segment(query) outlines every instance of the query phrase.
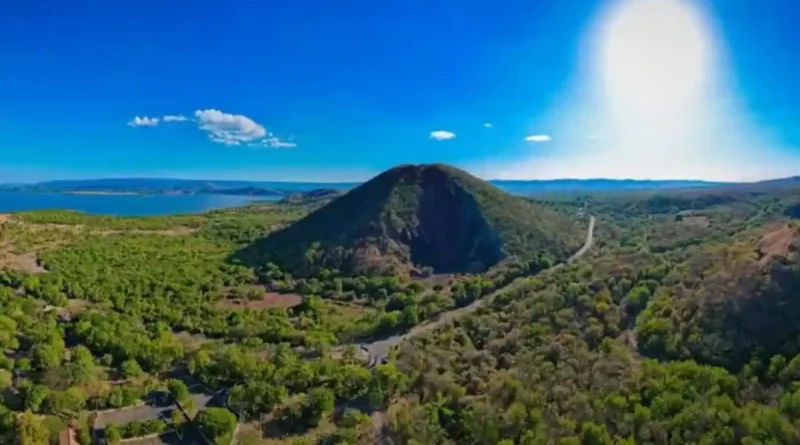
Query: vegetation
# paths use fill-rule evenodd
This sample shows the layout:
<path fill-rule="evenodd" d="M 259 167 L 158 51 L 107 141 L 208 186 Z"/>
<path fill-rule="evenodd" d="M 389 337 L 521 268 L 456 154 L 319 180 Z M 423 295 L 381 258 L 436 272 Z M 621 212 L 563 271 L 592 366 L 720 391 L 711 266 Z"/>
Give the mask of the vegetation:
<path fill-rule="evenodd" d="M 569 219 L 550 210 L 506 193 L 462 171 L 443 165 L 408 166 L 394 168 L 381 174 L 294 224 L 272 234 L 239 255 L 251 263 L 261 265 L 269 259 L 297 276 L 315 275 L 322 269 L 338 270 L 350 274 L 372 274 L 383 275 L 402 274 L 415 270 L 419 273 L 481 272 L 510 256 L 517 256 L 525 260 L 544 255 L 552 260 L 565 259 L 582 243 L 581 229 Z"/>
<path fill-rule="evenodd" d="M 396 168 L 366 185 L 368 194 L 386 200 L 357 207 L 349 198 L 365 193 L 361 187 L 325 205 L 303 201 L 255 205 L 197 215 L 149 218 L 117 218 L 54 211 L 14 214 L 0 219 L 0 246 L 9 258 L 28 256 L 38 268 L 8 261 L 0 266 L 0 444 L 50 444 L 68 423 L 75 425 L 81 445 L 91 442 L 90 412 L 99 412 L 107 443 L 172 431 L 184 438 L 200 432 L 215 443 L 228 445 L 235 434 L 242 444 L 292 443 L 501 444 L 800 444 L 800 304 L 800 222 L 796 221 L 800 190 L 790 187 L 713 189 L 600 196 L 550 197 L 533 204 L 503 195 L 446 166 Z M 428 227 L 425 199 L 435 199 L 441 221 L 487 221 L 503 252 L 496 264 L 475 274 L 459 273 L 409 277 L 406 273 L 343 268 L 334 245 L 357 249 L 365 232 L 409 250 L 384 250 L 376 257 L 400 265 L 443 264 L 451 260 L 424 252 L 433 245 L 415 239 L 439 240 Z M 586 214 L 597 216 L 594 247 L 578 261 L 553 268 L 585 239 Z M 484 231 L 467 227 L 453 240 L 456 253 L 463 238 L 485 242 Z M 238 261 L 243 253 L 271 254 L 268 246 L 288 248 L 254 263 Z M 375 338 L 397 345 L 381 356 L 370 348 Z M 280 260 L 298 246 L 300 270 Z M 314 255 L 305 256 L 304 239 L 322 240 Z M 166 418 L 152 417 L 152 405 L 166 404 Z M 548 225 L 576 220 L 562 231 Z M 359 220 L 379 214 L 378 226 Z M 191 418 L 168 406 L 176 400 Z M 531 220 L 508 219 L 510 215 L 531 215 Z M 289 226 L 273 239 L 266 235 Z"/>

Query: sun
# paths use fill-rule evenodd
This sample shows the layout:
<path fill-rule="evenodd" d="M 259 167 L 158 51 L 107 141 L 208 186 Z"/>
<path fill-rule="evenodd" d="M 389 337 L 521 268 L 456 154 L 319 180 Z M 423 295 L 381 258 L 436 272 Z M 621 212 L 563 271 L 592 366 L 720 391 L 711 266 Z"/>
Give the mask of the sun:
<path fill-rule="evenodd" d="M 604 96 L 621 112 L 648 116 L 679 113 L 703 95 L 710 73 L 713 55 L 712 36 L 701 12 L 691 0 L 622 0 L 613 6 L 601 22 L 599 37 L 598 57 L 599 77 Z"/>

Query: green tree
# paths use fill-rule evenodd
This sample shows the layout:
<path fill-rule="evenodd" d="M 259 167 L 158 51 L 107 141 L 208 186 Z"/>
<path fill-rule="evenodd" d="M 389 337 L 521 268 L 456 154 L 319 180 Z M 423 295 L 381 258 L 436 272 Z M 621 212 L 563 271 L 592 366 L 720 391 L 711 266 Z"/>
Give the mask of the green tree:
<path fill-rule="evenodd" d="M 186 400 L 189 396 L 189 391 L 186 385 L 183 381 L 176 379 L 169 379 L 167 386 L 170 393 L 178 402 L 182 402 Z"/>
<path fill-rule="evenodd" d="M 18 326 L 15 320 L 4 315 L 0 315 L 0 350 L 11 349 L 16 349 L 19 347 L 19 343 L 17 339 Z"/>
<path fill-rule="evenodd" d="M 43 422 L 42 419 L 29 410 L 27 410 L 18 416 L 15 422 L 15 427 L 16 443 L 19 445 L 49 445 L 50 434 Z"/>
<path fill-rule="evenodd" d="M 106 426 L 104 430 L 104 438 L 108 444 L 114 444 L 119 443 L 122 439 L 122 434 L 118 428 L 115 424 L 111 423 Z"/>
<path fill-rule="evenodd" d="M 26 380 L 19 384 L 19 387 L 25 409 L 34 412 L 39 412 L 43 402 L 47 397 L 49 393 L 49 389 L 45 386 L 41 385 Z"/>
<path fill-rule="evenodd" d="M 13 374 L 9 371 L 4 369 L 0 369 L 0 392 L 11 386 L 13 379 Z"/>
<path fill-rule="evenodd" d="M 197 415 L 194 420 L 195 423 L 202 433 L 216 444 L 221 445 L 228 445 L 231 439 L 236 426 L 237 421 L 234 414 L 224 408 L 208 408 Z"/>
<path fill-rule="evenodd" d="M 582 424 L 581 433 L 581 443 L 584 445 L 611 445 L 614 443 L 607 431 L 605 426 L 590 422 Z"/>
<path fill-rule="evenodd" d="M 134 359 L 130 359 L 125 361 L 121 365 L 121 370 L 124 377 L 129 378 L 133 378 L 141 376 L 144 372 L 138 362 Z"/>
<path fill-rule="evenodd" d="M 318 425 L 323 416 L 333 411 L 335 404 L 335 397 L 333 393 L 326 388 L 313 388 L 308 394 L 303 407 L 303 415 L 309 425 L 315 426 Z"/>

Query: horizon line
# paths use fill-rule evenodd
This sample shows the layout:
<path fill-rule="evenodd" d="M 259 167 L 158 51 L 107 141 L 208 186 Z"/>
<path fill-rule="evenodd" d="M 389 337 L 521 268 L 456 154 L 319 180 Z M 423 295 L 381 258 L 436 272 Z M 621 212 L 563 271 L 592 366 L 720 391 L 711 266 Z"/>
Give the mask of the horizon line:
<path fill-rule="evenodd" d="M 333 185 L 352 184 L 361 184 L 368 181 L 377 175 L 365 180 L 341 181 L 332 181 L 320 180 L 316 181 L 306 180 L 231 179 L 217 179 L 177 177 L 169 176 L 108 176 L 90 177 L 78 179 L 54 179 L 35 181 L 0 182 L 0 186 L 17 185 L 39 185 L 54 182 L 71 182 L 117 180 L 164 180 L 210 182 L 278 183 L 289 184 L 329 184 Z M 527 179 L 516 178 L 510 179 L 493 178 L 489 179 L 479 178 L 489 182 L 545 182 L 568 181 L 579 181 L 583 182 L 596 181 L 639 182 L 689 182 L 715 184 L 749 184 L 762 182 L 775 181 L 800 177 L 800 175 L 789 176 L 747 181 L 740 181 L 726 180 L 722 181 L 702 179 L 670 178 L 657 179 L 653 178 L 639 178 L 583 177 L 579 178 L 569 177 L 542 179 L 533 178 Z"/>

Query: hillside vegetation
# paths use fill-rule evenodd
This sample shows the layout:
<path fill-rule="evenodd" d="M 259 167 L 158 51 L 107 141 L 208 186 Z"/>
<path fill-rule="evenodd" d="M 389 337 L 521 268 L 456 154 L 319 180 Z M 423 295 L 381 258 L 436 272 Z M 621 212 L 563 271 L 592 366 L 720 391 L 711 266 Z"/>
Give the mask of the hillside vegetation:
<path fill-rule="evenodd" d="M 800 238 L 796 222 L 783 220 L 799 192 L 788 194 L 741 195 L 734 193 L 704 205 L 687 195 L 664 196 L 669 208 L 654 214 L 640 210 L 653 204 L 649 197 L 599 198 L 590 206 L 598 210 L 603 245 L 591 258 L 531 279 L 495 298 L 487 308 L 401 347 L 397 367 L 409 376 L 408 391 L 388 407 L 388 424 L 394 443 L 456 444 L 792 444 L 800 442 L 800 339 L 798 293 L 800 289 Z M 692 200 L 696 218 L 707 218 L 700 232 L 696 221 L 687 223 L 673 203 Z M 667 233 L 692 242 L 665 246 Z"/>
<path fill-rule="evenodd" d="M 506 193 L 487 183 L 453 167 L 435 164 L 399 166 L 383 173 L 299 221 L 257 243 L 246 253 L 262 262 L 269 260 L 297 274 L 309 275 L 321 268 L 369 274 L 406 273 L 413 270 L 428 269 L 436 273 L 465 272 L 481 272 L 510 256 L 525 258 L 545 256 L 553 260 L 564 259 L 581 245 L 585 238 L 585 227 L 546 208 Z"/>
<path fill-rule="evenodd" d="M 328 204 L 311 199 L 168 217 L 124 218 L 52 210 L 0 216 L 0 444 L 52 444 L 69 423 L 76 425 L 78 443 L 192 443 L 193 432 L 201 431 L 216 443 L 250 445 L 330 444 L 539 445 L 627 444 L 768 445 L 800 444 L 800 222 L 797 218 L 800 188 L 783 186 L 563 197 L 535 204 L 509 196 L 461 172 L 441 166 L 409 166 L 396 169 Z M 323 268 L 331 245 L 299 246 L 300 267 L 315 273 L 301 277 L 287 269 L 291 262 L 230 263 L 244 252 L 259 253 L 272 232 L 291 233 L 311 211 L 316 223 L 307 227 L 324 240 L 362 240 L 403 273 L 366 276 Z M 405 272 L 427 255 L 429 265 L 458 265 L 456 254 L 491 259 L 495 240 L 507 257 L 484 273 L 409 277 Z M 587 215 L 596 216 L 595 242 L 586 255 L 561 267 L 551 267 L 560 246 L 584 241 Z M 175 409 L 157 412 L 153 403 L 167 393 L 181 404 L 191 421 Z M 292 252 L 291 237 L 279 245 Z M 458 243 L 473 239 L 474 251 Z M 574 215 L 575 229 L 562 215 Z"/>

